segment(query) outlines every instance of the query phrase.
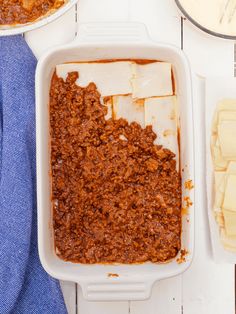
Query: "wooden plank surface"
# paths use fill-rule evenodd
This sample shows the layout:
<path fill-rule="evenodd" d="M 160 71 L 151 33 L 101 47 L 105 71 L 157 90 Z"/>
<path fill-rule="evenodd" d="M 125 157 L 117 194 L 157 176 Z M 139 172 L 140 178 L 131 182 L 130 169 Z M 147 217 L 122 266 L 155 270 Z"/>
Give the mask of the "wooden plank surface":
<path fill-rule="evenodd" d="M 63 293 L 66 306 L 69 314 L 77 314 L 77 297 L 76 292 L 77 294 L 76 285 L 76 284 L 72 282 L 61 281 L 60 284 L 61 284 L 61 288 Z"/>
<path fill-rule="evenodd" d="M 130 313 L 133 314 L 182 314 L 182 276 L 176 276 L 176 277 L 163 280 L 156 283 L 153 288 L 152 294 L 150 299 L 145 301 L 140 301 L 130 302 Z"/>
<path fill-rule="evenodd" d="M 87 301 L 83 298 L 81 289 L 79 287 L 78 292 L 78 310 L 77 314 L 130 314 L 129 306 L 129 302 L 92 302 Z"/>
<path fill-rule="evenodd" d="M 195 73 L 203 77 L 210 76 L 233 76 L 234 74 L 233 61 L 234 63 L 234 43 L 230 40 L 226 40 L 214 37 L 207 34 L 201 31 L 194 26 L 188 21 L 184 19 L 183 36 L 183 46 L 184 50 L 188 57 L 192 68 Z"/>
<path fill-rule="evenodd" d="M 197 180 L 196 189 L 196 230 L 195 253 L 193 264 L 185 274 L 177 277 L 161 281 L 154 286 L 151 298 L 147 301 L 135 302 L 88 302 L 83 299 L 80 289 L 78 289 L 77 301 L 78 305 L 77 313 L 82 314 L 176 314 L 234 314 L 234 265 L 216 265 L 212 259 L 206 211 L 206 201 L 204 179 L 204 138 L 202 125 L 204 124 L 204 78 L 195 80 L 195 117 L 196 165 Z M 119 0 L 99 0 L 99 5 L 97 0 L 80 0 L 78 6 L 78 22 L 113 21 L 139 21 L 146 24 L 150 35 L 153 39 L 181 46 L 181 17 L 175 5 L 173 0 Z M 184 50 L 190 60 L 194 72 L 203 77 L 207 75 L 233 75 L 233 42 L 210 38 L 197 30 L 188 22 L 184 21 L 183 35 L 183 44 Z M 30 32 L 25 35 L 27 41 L 38 58 L 49 47 L 71 41 L 75 36 L 77 29 L 76 9 L 72 8 L 69 12 L 51 24 L 41 29 Z M 75 313 L 76 309 L 75 284 L 62 282 L 62 286 L 69 314 Z"/>
<path fill-rule="evenodd" d="M 25 38 L 27 42 L 38 59 L 47 49 L 48 49 L 57 45 L 65 44 L 73 40 L 75 36 L 77 29 L 77 24 L 76 7 L 74 6 L 67 12 L 62 16 L 55 21 L 41 28 L 25 33 Z"/>
<path fill-rule="evenodd" d="M 129 0 L 130 6 L 129 21 L 138 21 L 144 23 L 147 27 L 150 37 L 155 40 L 161 42 L 166 42 L 180 47 L 181 41 L 181 18 L 176 8 L 176 6 L 173 0 L 149 0 L 145 1 L 141 0 Z"/>
<path fill-rule="evenodd" d="M 80 0 L 78 4 L 78 20 L 80 23 L 95 22 L 107 22 L 111 21 L 115 22 L 120 21 L 127 21 L 129 17 L 130 7 L 130 0 L 99 0 L 99 4 L 97 0 Z M 138 3 L 141 0 L 137 0 Z"/>
<path fill-rule="evenodd" d="M 196 181 L 195 185 L 196 191 L 195 205 L 196 210 L 195 219 L 195 254 L 193 262 L 191 266 L 183 275 L 183 314 L 234 314 L 234 265 L 226 264 L 217 264 L 213 261 L 209 233 L 209 229 L 207 213 L 206 197 L 205 193 L 206 189 L 205 178 L 205 160 L 204 149 L 205 145 L 204 141 L 205 137 L 204 133 L 204 129 L 196 126 L 204 125 L 204 79 L 199 77 L 195 77 L 194 88 L 194 99 L 195 135 L 195 146 L 198 150 L 195 152 L 196 172 Z"/>
<path fill-rule="evenodd" d="M 205 124 L 204 110 L 205 98 L 205 81 L 204 77 L 224 75 L 232 76 L 234 67 L 233 58 L 234 47 L 232 41 L 228 41 L 212 37 L 195 28 L 190 22 L 184 20 L 183 27 L 183 48 L 189 59 L 193 70 L 197 75 L 194 80 L 194 111 L 195 133 L 195 143 L 196 183 L 196 200 L 195 204 L 196 208 L 195 221 L 195 254 L 193 262 L 189 270 L 183 276 L 183 313 L 190 314 L 235 314 L 234 265 L 226 264 L 217 264 L 213 261 L 210 240 L 209 227 L 207 213 L 205 173 L 205 130 L 200 126 Z"/>

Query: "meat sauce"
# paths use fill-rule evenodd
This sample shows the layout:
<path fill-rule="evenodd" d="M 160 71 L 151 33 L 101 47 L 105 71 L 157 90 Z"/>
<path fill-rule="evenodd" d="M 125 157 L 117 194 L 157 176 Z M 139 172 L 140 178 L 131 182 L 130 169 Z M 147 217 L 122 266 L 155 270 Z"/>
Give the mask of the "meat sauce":
<path fill-rule="evenodd" d="M 166 262 L 176 256 L 181 247 L 181 177 L 176 168 L 175 154 L 161 146 L 155 145 L 154 141 L 158 135 L 154 133 L 151 126 L 143 128 L 136 122 L 129 124 L 125 119 L 105 119 L 107 112 L 107 107 L 101 104 L 99 92 L 93 82 L 83 89 L 75 83 L 79 74 L 75 72 L 70 72 L 65 82 L 54 73 L 51 83 L 50 96 L 51 171 L 52 181 L 52 197 L 54 236 L 57 256 L 66 261 L 89 264 L 98 263 L 123 263 Z"/>
<path fill-rule="evenodd" d="M 24 4 L 24 0 L 0 0 L 0 25 L 7 25 L 22 24 L 33 21 L 46 14 L 50 11 L 60 8 L 64 4 L 65 0 L 26 0 L 30 4 L 26 7 Z"/>

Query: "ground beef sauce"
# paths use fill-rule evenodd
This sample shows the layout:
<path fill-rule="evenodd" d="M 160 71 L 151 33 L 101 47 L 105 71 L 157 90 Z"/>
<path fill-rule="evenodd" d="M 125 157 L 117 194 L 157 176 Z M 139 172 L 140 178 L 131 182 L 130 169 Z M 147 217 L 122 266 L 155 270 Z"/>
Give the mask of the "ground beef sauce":
<path fill-rule="evenodd" d="M 57 9 L 63 5 L 65 1 L 63 0 L 27 0 L 32 2 L 34 4 L 27 9 L 24 7 L 23 0 L 0 0 L 0 25 L 22 24 L 33 21 L 44 15 L 50 11 Z"/>
<path fill-rule="evenodd" d="M 101 104 L 99 92 L 93 82 L 83 89 L 74 83 L 78 77 L 78 72 L 71 72 L 65 82 L 54 74 L 51 82 L 50 99 L 51 155 L 52 194 L 54 233 L 56 252 L 58 256 L 64 260 L 81 263 L 140 263 L 148 261 L 155 262 L 165 262 L 176 256 L 181 246 L 181 178 L 176 169 L 175 155 L 169 150 L 153 144 L 156 136 L 149 125 L 143 130 L 140 125 L 134 122 L 130 124 L 124 119 L 104 119 L 108 109 Z"/>

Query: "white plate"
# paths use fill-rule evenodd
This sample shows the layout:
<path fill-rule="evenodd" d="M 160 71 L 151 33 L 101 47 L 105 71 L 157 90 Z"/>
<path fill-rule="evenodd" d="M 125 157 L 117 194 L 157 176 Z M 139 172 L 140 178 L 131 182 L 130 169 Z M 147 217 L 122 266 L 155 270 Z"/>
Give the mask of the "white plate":
<path fill-rule="evenodd" d="M 6 36 L 19 34 L 36 29 L 50 23 L 58 18 L 66 12 L 74 5 L 76 4 L 78 0 L 70 0 L 60 8 L 51 14 L 44 16 L 43 16 L 35 21 L 24 24 L 10 25 L 0 25 L 0 36 Z"/>

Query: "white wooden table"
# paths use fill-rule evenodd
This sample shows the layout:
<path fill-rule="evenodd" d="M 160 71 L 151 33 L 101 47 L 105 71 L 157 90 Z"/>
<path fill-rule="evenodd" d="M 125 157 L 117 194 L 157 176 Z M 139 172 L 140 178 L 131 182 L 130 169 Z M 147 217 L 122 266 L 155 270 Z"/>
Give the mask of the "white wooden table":
<path fill-rule="evenodd" d="M 25 38 L 38 58 L 39 56 L 51 46 L 68 42 L 76 36 L 78 22 L 115 21 L 137 21 L 145 23 L 152 38 L 156 40 L 171 43 L 182 48 L 188 56 L 195 74 L 194 87 L 195 150 L 196 166 L 196 201 L 195 206 L 196 210 L 195 229 L 195 256 L 191 267 L 182 275 L 156 283 L 151 297 L 148 301 L 134 302 L 88 302 L 83 299 L 79 286 L 75 283 L 63 282 L 61 284 L 69 314 L 169 314 L 235 314 L 235 278 L 234 265 L 224 264 L 215 264 L 212 258 L 206 207 L 206 194 L 204 160 L 204 77 L 208 75 L 234 75 L 234 43 L 210 37 L 194 28 L 190 23 L 180 16 L 173 0 L 79 0 L 79 4 L 58 20 L 44 28 L 26 33 Z"/>

